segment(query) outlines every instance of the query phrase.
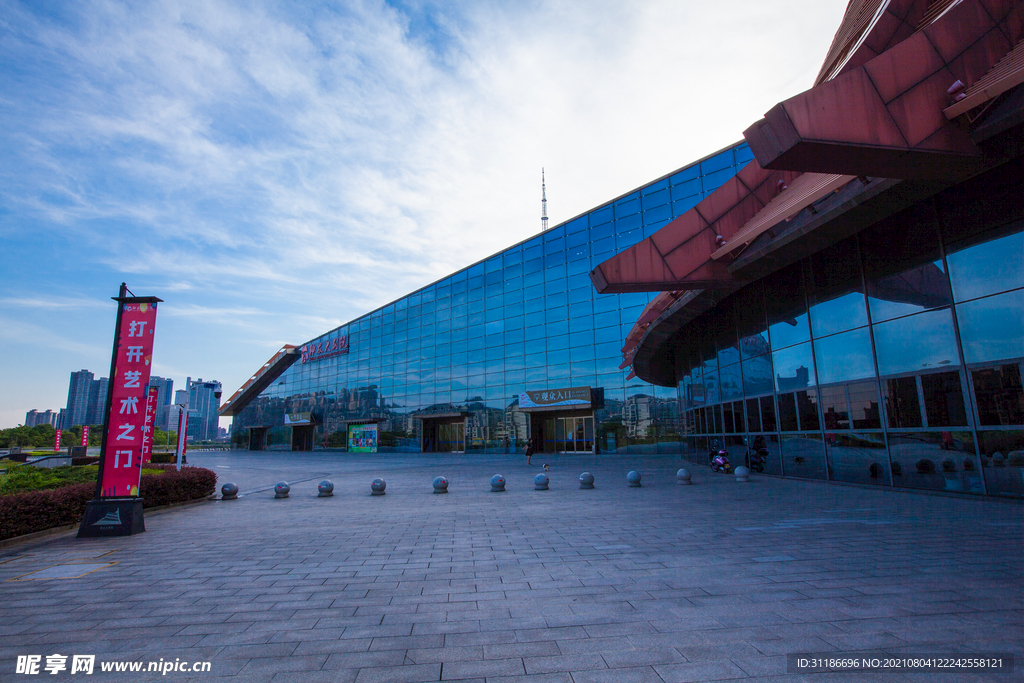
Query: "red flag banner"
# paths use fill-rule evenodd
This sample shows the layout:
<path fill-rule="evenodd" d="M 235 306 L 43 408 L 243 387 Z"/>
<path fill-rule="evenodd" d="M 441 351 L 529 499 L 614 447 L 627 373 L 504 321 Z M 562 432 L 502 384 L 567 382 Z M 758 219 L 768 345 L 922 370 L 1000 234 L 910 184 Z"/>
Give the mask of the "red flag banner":
<path fill-rule="evenodd" d="M 58 452 L 60 449 L 62 430 L 57 429 L 55 435 L 55 439 L 54 452 Z"/>
<path fill-rule="evenodd" d="M 144 433 L 147 390 L 150 377 L 157 305 L 153 302 L 140 302 L 129 299 L 118 302 L 122 306 L 119 328 L 116 332 L 117 342 L 114 369 L 110 382 L 109 412 L 106 420 L 100 497 L 137 497 L 143 459 Z"/>
<path fill-rule="evenodd" d="M 83 425 L 82 430 L 82 434 L 81 447 L 88 447 L 88 443 L 89 427 L 88 425 Z"/>
<path fill-rule="evenodd" d="M 157 387 L 150 387 L 147 395 L 143 433 L 142 460 L 143 464 L 149 463 L 151 460 L 153 441 L 153 431 L 158 393 L 159 391 Z"/>

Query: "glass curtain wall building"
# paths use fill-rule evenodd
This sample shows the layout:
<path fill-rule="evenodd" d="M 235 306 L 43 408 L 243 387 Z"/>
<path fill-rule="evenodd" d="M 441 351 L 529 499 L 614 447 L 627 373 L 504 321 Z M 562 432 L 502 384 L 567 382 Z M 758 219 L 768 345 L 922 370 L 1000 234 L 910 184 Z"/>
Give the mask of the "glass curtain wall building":
<path fill-rule="evenodd" d="M 309 449 L 334 448 L 362 451 L 503 451 L 521 447 L 532 437 L 539 452 L 679 452 L 682 426 L 676 389 L 625 379 L 629 371 L 621 369 L 621 341 L 650 299 L 649 293 L 597 295 L 588 274 L 596 264 L 649 236 L 710 194 L 753 158 L 746 143 L 720 151 L 326 333 L 297 348 L 286 347 L 266 366 L 262 391 L 255 375 L 250 396 L 240 397 L 245 387 L 226 403 L 220 414 L 233 416 L 233 442 L 253 448 Z M 286 368 L 274 379 L 274 368 Z"/>
<path fill-rule="evenodd" d="M 865 13 L 865 3 L 851 2 L 813 87 L 776 105 L 743 132 L 755 158 L 704 200 L 652 236 L 597 265 L 591 275 L 596 291 L 657 293 L 624 339 L 623 359 L 640 378 L 679 390 L 683 447 L 691 459 L 707 463 L 712 450 L 725 445 L 735 460 L 777 475 L 881 486 L 1024 498 L 1024 124 L 1024 32 L 1019 3 L 888 1 Z"/>
<path fill-rule="evenodd" d="M 766 473 L 867 484 L 1024 497 L 1024 256 L 1024 221 L 985 223 L 942 221 L 930 203 L 918 205 L 737 292 L 695 320 L 674 340 L 684 430 L 693 434 L 685 443 L 685 452 L 699 456 L 717 441 L 738 455 L 758 436 L 765 436 L 769 450 Z"/>

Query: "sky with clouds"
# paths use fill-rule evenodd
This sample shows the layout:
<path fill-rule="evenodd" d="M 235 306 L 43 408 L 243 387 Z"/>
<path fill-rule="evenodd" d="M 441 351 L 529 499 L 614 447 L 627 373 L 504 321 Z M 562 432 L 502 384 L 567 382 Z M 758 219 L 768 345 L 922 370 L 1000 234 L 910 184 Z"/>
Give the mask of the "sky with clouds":
<path fill-rule="evenodd" d="M 0 398 L 0 428 L 21 424 L 27 411 L 64 408 L 70 372 L 85 368 L 106 376 L 116 310 L 110 299 L 124 280 L 135 294 L 162 297 L 152 371 L 183 387 L 186 377 L 221 380 L 228 396 L 283 344 L 304 341 L 540 231 L 540 167 L 546 168 L 549 214 L 553 226 L 740 139 L 743 130 L 776 103 L 810 87 L 845 8 L 845 0 L 606 1 L 331 2 L 23 2 L 0 0 Z"/>

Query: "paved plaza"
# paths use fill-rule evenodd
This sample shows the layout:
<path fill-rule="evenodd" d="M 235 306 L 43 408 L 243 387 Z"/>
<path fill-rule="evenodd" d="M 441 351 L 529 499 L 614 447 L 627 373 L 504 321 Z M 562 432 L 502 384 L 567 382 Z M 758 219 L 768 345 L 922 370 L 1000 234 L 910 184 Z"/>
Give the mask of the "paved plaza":
<path fill-rule="evenodd" d="M 0 548 L 0 679 L 287 682 L 468 681 L 494 683 L 631 683 L 724 680 L 767 681 L 1021 681 L 1024 674 L 1024 507 L 1014 502 L 898 492 L 758 476 L 747 485 L 674 457 L 535 456 L 530 468 L 521 455 L 233 453 L 196 453 L 189 459 L 241 487 L 238 501 L 211 501 L 147 515 L 147 532 L 133 537 L 79 540 L 69 533 Z M 904 655 L 1016 654 L 1013 673 L 789 672 L 789 653 L 865 653 Z M 101 673 L 101 661 L 211 662 L 209 673 Z M 68 655 L 68 671 L 15 674 L 18 655 Z M 94 674 L 70 673 L 72 655 L 96 655 Z M 533 478 L 544 462 L 550 463 L 550 491 L 534 491 Z M 334 498 L 317 498 L 315 487 L 325 477 L 335 482 Z M 489 478 L 500 471 L 507 478 L 507 493 L 490 493 Z M 451 481 L 448 495 L 433 495 L 430 481 L 439 474 Z M 289 499 L 275 500 L 272 486 L 282 478 L 293 485 Z M 387 479 L 387 495 L 371 498 L 369 484 L 376 475 Z M 577 478 L 584 469 L 596 475 L 596 489 L 580 491 Z M 675 472 L 682 465 L 693 471 L 693 486 L 677 486 Z M 642 488 L 626 487 L 626 473 L 634 468 L 643 474 Z"/>

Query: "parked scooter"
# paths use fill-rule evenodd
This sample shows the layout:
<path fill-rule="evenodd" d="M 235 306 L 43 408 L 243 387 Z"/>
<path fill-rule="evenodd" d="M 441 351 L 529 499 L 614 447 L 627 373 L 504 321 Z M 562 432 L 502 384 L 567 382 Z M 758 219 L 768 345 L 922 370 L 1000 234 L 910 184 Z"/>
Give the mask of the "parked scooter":
<path fill-rule="evenodd" d="M 728 451 L 719 442 L 715 441 L 711 445 L 709 452 L 709 463 L 713 472 L 723 471 L 728 474 L 731 470 L 731 466 L 728 455 Z"/>
<path fill-rule="evenodd" d="M 746 455 L 749 469 L 753 472 L 764 472 L 769 452 L 767 447 L 767 443 L 764 437 L 759 435 L 755 439 L 752 447 L 748 447 Z"/>

